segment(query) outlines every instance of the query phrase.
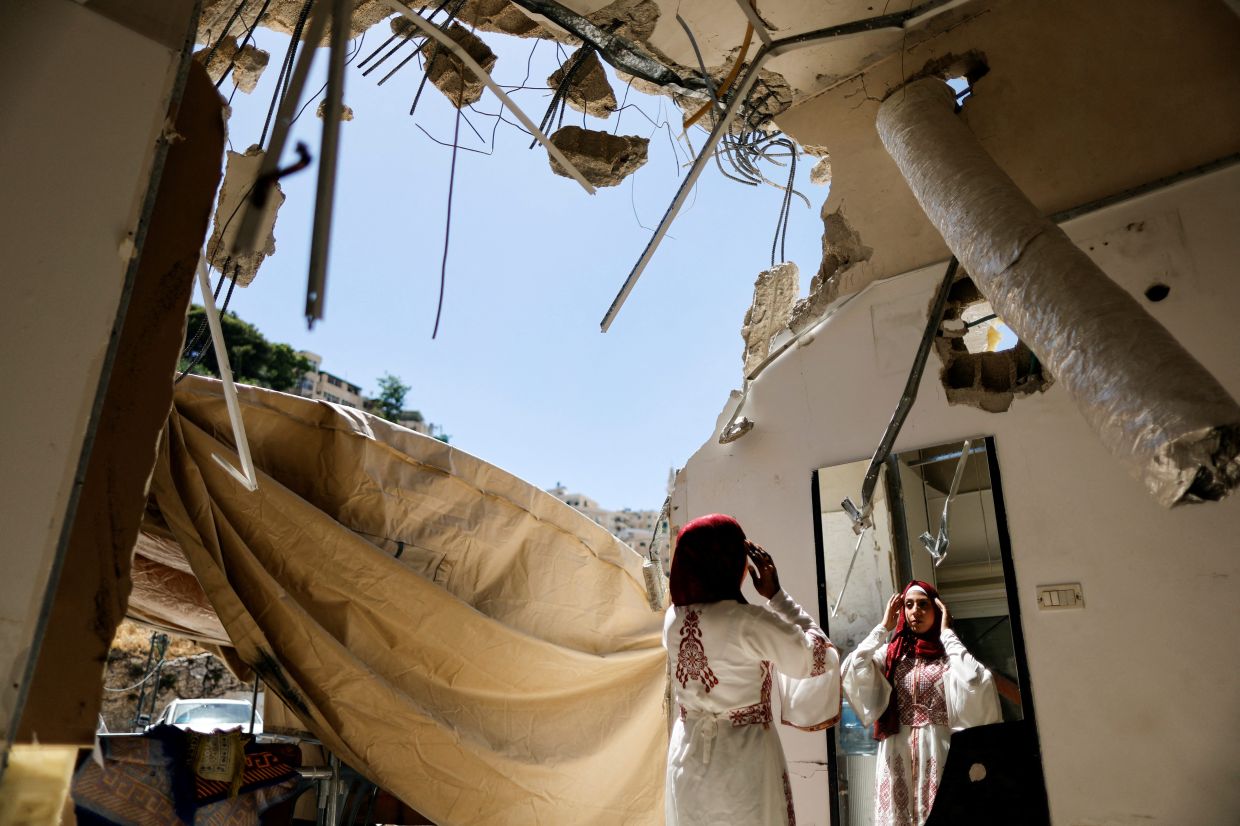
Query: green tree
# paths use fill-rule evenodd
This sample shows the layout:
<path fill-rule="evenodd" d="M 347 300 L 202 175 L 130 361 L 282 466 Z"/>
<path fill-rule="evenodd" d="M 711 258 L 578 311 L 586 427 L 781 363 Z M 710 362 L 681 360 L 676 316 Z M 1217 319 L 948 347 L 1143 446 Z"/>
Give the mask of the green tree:
<path fill-rule="evenodd" d="M 235 381 L 287 392 L 295 389 L 312 364 L 286 343 L 271 342 L 255 327 L 230 312 L 222 315 L 220 319 L 229 362 Z M 207 329 L 205 311 L 202 306 L 192 305 L 189 314 L 187 351 L 183 353 L 179 369 L 184 370 L 192 364 L 191 372 L 219 377 L 218 360 Z"/>
<path fill-rule="evenodd" d="M 404 401 L 411 386 L 404 384 L 398 377 L 386 372 L 378 381 L 379 394 L 374 400 L 373 412 L 387 420 L 395 422 L 399 420 L 404 407 Z"/>

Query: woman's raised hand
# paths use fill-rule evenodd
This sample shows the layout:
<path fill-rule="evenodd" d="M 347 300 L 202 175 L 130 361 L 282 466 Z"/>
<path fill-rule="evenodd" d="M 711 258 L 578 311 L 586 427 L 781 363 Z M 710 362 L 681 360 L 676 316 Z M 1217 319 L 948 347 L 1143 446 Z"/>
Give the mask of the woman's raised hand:
<path fill-rule="evenodd" d="M 891 631 L 895 629 L 902 606 L 902 595 L 896 592 L 889 600 L 884 617 L 883 626 L 887 631 Z"/>
<path fill-rule="evenodd" d="M 777 570 L 770 554 L 754 543 L 747 540 L 745 544 L 746 552 L 751 562 L 747 567 L 754 586 L 758 593 L 769 600 L 779 593 L 780 587 Z"/>
<path fill-rule="evenodd" d="M 942 619 L 942 628 L 946 629 L 950 628 L 951 622 L 950 614 L 946 606 L 940 599 L 936 598 L 935 602 L 940 612 Z"/>

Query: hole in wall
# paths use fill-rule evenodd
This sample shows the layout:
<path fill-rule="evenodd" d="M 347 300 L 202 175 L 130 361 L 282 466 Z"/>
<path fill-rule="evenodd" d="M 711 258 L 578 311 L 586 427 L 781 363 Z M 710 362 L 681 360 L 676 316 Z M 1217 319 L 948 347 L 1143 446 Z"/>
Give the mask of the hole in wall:
<path fill-rule="evenodd" d="M 1016 335 L 995 313 L 989 301 L 982 300 L 961 309 L 960 320 L 964 323 L 965 331 L 963 337 L 964 346 L 968 353 L 999 352 L 1009 350 L 1016 346 L 1018 340 Z"/>
<path fill-rule="evenodd" d="M 951 288 L 942 324 L 935 340 L 935 348 L 942 363 L 940 375 L 949 403 L 969 405 L 990 412 L 1005 412 L 1016 397 L 1043 391 L 1053 383 L 1053 378 L 1033 353 L 994 312 L 990 303 L 967 276 L 957 280 Z"/>
<path fill-rule="evenodd" d="M 1161 301 L 1168 297 L 1171 289 L 1169 285 L 1160 282 L 1152 284 L 1144 292 L 1145 297 L 1150 301 L 1156 303 Z"/>

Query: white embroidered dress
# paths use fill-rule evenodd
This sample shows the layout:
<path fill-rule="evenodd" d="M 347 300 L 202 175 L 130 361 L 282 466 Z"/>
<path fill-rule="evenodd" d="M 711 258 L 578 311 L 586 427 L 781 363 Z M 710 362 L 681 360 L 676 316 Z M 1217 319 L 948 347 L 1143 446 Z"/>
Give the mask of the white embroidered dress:
<path fill-rule="evenodd" d="M 943 629 L 940 637 L 947 655 L 933 661 L 909 656 L 898 662 L 893 676 L 894 688 L 898 695 L 900 731 L 880 741 L 877 759 L 875 822 L 879 826 L 921 826 L 929 816 L 946 763 L 951 732 L 975 726 L 1001 722 L 1001 712 L 992 674 L 969 653 L 954 631 Z M 843 663 L 843 692 L 863 725 L 871 726 L 886 709 L 893 687 L 884 676 L 888 631 L 880 623 Z"/>
<path fill-rule="evenodd" d="M 675 718 L 669 744 L 665 805 L 667 826 L 718 826 L 722 824 L 795 824 L 795 819 L 785 760 L 779 737 L 772 725 L 771 696 L 774 687 L 781 691 L 785 723 L 817 731 L 834 723 L 839 713 L 839 654 L 822 631 L 786 592 L 781 591 L 762 607 L 731 601 L 669 608 L 664 625 L 664 643 L 668 650 Z"/>

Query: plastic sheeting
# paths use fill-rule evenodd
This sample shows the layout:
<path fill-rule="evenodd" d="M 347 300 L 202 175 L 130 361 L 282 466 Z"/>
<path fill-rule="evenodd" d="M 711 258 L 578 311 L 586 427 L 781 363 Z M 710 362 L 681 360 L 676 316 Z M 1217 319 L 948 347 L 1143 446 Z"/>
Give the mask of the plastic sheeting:
<path fill-rule="evenodd" d="M 1064 385 L 1110 452 L 1124 460 L 1163 506 L 1221 498 L 1240 482 L 1240 407 L 1212 375 L 1126 291 L 1106 276 L 1053 222 L 1043 216 L 988 155 L 965 124 L 953 114 L 954 95 L 946 83 L 926 78 L 895 91 L 879 108 L 878 133 L 925 212 L 997 312 Z"/>
<path fill-rule="evenodd" d="M 152 485 L 152 510 L 181 550 L 239 655 L 335 754 L 440 824 L 639 824 L 661 822 L 666 747 L 665 656 L 659 637 L 661 617 L 647 606 L 640 556 L 583 516 L 539 489 L 440 442 L 346 408 L 254 388 L 238 387 L 259 480 L 258 492 L 247 492 L 210 455 L 236 462 L 220 383 L 191 376 L 180 385 Z M 144 558 L 158 557 L 160 528 L 147 523 Z"/>

